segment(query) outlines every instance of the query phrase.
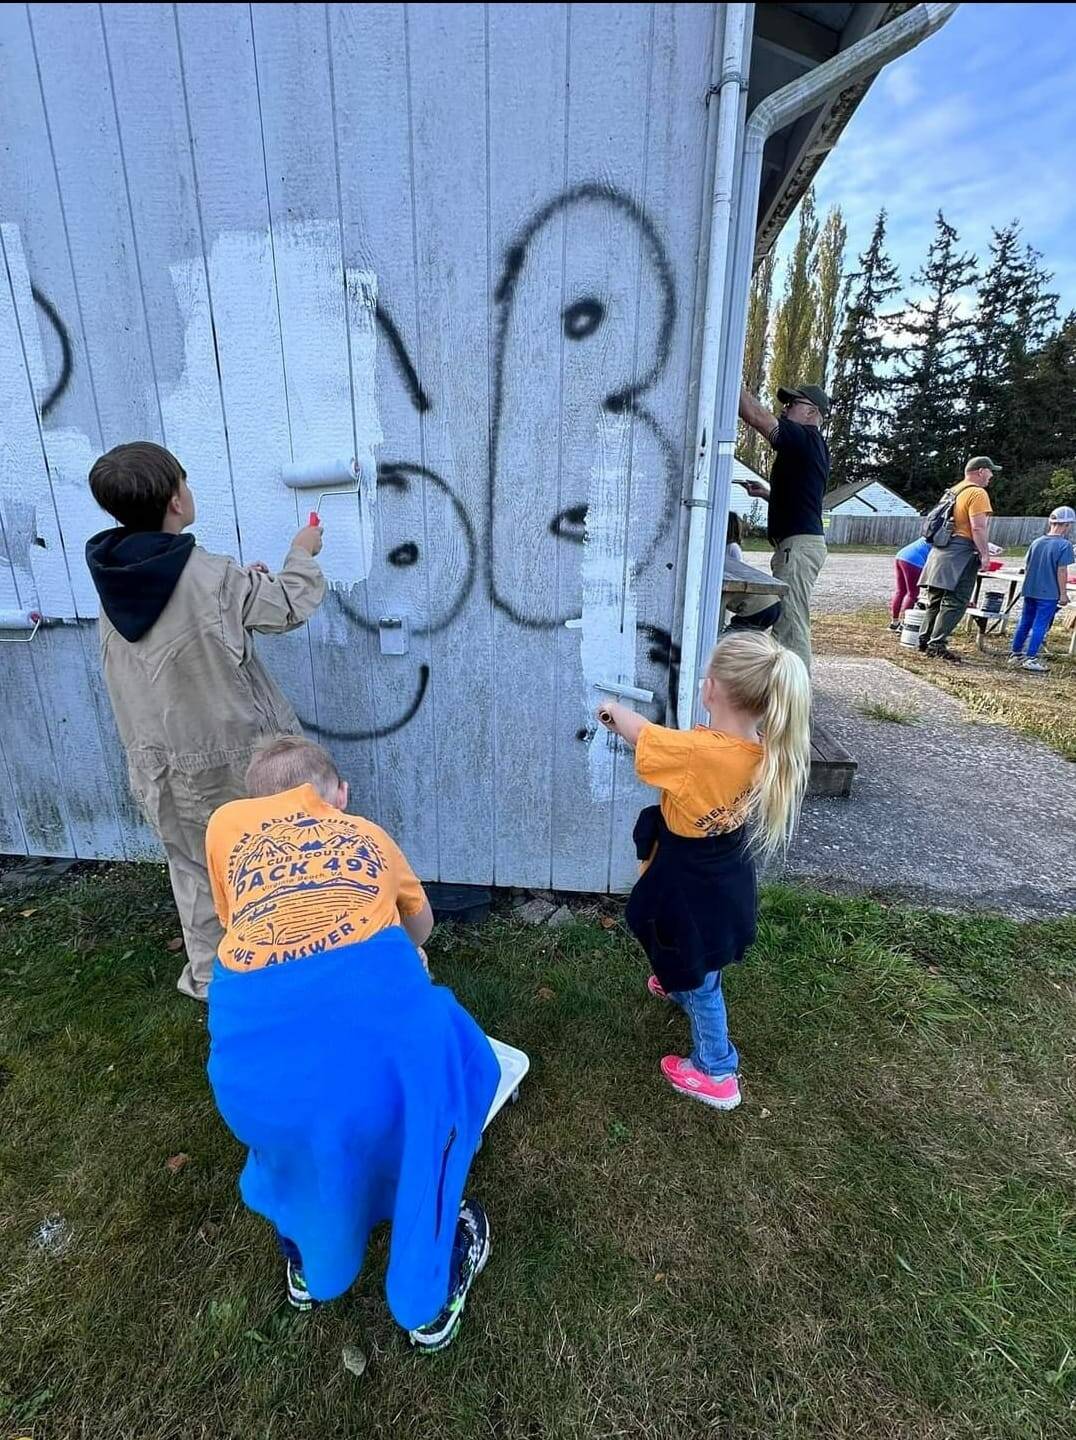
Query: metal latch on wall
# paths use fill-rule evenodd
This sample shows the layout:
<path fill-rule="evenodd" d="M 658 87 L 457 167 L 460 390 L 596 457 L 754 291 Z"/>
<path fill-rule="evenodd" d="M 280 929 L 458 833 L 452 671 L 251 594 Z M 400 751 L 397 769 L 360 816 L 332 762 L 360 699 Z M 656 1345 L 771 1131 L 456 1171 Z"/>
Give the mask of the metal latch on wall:
<path fill-rule="evenodd" d="M 387 655 L 405 655 L 409 648 L 409 622 L 407 617 L 399 616 L 379 617 L 378 626 L 380 649 L 381 653 Z"/>

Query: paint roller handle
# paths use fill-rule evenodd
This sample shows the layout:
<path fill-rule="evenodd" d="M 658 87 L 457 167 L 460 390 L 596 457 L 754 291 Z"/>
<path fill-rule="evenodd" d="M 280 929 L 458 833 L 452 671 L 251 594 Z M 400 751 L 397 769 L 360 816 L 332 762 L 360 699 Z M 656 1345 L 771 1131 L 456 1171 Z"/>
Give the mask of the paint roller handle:
<path fill-rule="evenodd" d="M 318 523 L 311 523 L 299 530 L 292 543 L 293 547 L 303 550 L 313 557 L 319 554 L 323 545 L 323 528 L 318 520 Z"/>
<path fill-rule="evenodd" d="M 311 511 L 308 522 L 308 527 L 320 527 L 320 519 L 318 513 L 315 511 Z"/>
<path fill-rule="evenodd" d="M 614 701 L 605 700 L 598 707 L 596 711 L 597 718 L 602 725 L 634 748 L 644 727 L 648 723 L 645 716 L 640 715 L 629 707 Z"/>

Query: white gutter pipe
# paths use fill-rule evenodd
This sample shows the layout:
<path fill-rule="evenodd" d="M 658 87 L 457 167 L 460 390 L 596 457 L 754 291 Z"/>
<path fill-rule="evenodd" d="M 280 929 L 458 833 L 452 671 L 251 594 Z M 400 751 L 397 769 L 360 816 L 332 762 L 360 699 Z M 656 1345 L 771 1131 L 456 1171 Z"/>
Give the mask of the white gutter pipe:
<path fill-rule="evenodd" d="M 724 5 L 721 71 L 717 83 L 718 112 L 709 240 L 692 485 L 686 503 L 689 508 L 687 552 L 685 567 L 685 597 L 681 633 L 681 656 L 699 655 L 700 594 L 706 557 L 711 478 L 711 442 L 717 418 L 714 407 L 719 396 L 725 298 L 733 235 L 733 203 L 741 124 L 741 97 L 747 90 L 751 31 L 755 5 L 739 3 Z M 694 714 L 696 665 L 681 666 L 678 693 L 678 716 L 691 718 Z"/>
<path fill-rule="evenodd" d="M 682 643 L 679 716 L 681 725 L 688 726 L 701 717 L 697 684 L 718 628 L 728 512 L 745 339 L 747 302 L 753 265 L 754 243 L 764 144 L 771 135 L 816 106 L 826 97 L 872 74 L 940 29 L 958 8 L 957 3 L 922 3 L 763 100 L 753 111 L 746 128 L 734 230 L 735 240 L 725 328 L 727 343 L 720 375 L 720 393 L 715 396 L 711 452 L 696 451 L 696 477 L 705 469 L 711 472 L 703 509 L 706 533 L 704 562 L 695 589 L 686 592 Z M 725 303 L 724 294 L 712 298 L 719 314 Z M 711 294 L 707 291 L 706 314 L 710 320 Z"/>

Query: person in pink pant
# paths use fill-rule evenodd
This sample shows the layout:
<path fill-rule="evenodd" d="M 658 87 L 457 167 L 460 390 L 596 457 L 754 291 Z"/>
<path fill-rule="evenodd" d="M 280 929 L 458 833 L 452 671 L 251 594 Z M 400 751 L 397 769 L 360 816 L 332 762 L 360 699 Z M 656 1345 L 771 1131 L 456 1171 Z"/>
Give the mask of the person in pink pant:
<path fill-rule="evenodd" d="M 895 588 L 891 603 L 891 618 L 890 631 L 902 630 L 904 611 L 916 603 L 918 597 L 919 581 L 922 569 L 931 550 L 931 543 L 926 538 L 919 538 L 902 548 L 895 557 Z"/>

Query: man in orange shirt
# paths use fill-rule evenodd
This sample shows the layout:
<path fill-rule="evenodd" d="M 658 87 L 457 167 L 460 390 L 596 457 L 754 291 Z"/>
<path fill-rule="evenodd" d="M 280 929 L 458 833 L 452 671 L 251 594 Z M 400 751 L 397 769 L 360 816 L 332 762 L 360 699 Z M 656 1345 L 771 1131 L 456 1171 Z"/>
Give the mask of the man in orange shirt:
<path fill-rule="evenodd" d="M 966 611 L 980 570 L 989 570 L 989 525 L 992 508 L 987 491 L 994 474 L 1002 468 L 987 456 L 975 456 L 966 463 L 963 481 L 949 492 L 954 498 L 951 539 L 943 547 L 935 541 L 920 578 L 920 587 L 927 592 L 926 620 L 920 632 L 919 651 L 954 664 L 962 663 L 959 656 L 949 650 L 947 642 Z"/>

